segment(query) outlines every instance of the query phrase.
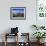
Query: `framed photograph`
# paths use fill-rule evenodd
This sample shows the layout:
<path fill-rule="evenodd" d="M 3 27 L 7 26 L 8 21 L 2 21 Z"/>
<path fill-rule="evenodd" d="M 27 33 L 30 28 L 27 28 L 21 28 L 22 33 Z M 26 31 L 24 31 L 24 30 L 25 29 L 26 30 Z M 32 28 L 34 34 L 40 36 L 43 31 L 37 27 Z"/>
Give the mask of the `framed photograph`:
<path fill-rule="evenodd" d="M 37 16 L 41 19 L 42 18 L 46 18 L 46 3 L 45 5 L 46 1 L 46 0 L 37 0 Z"/>
<path fill-rule="evenodd" d="M 45 26 L 44 25 L 46 26 L 46 22 L 45 24 L 46 20 L 46 0 L 37 0 L 36 3 L 36 12 L 37 10 L 36 15 L 36 24 L 40 26 L 40 25 L 43 26 L 41 25 Z"/>
<path fill-rule="evenodd" d="M 25 20 L 26 18 L 26 7 L 11 7 L 10 10 L 10 19 L 13 20 Z"/>

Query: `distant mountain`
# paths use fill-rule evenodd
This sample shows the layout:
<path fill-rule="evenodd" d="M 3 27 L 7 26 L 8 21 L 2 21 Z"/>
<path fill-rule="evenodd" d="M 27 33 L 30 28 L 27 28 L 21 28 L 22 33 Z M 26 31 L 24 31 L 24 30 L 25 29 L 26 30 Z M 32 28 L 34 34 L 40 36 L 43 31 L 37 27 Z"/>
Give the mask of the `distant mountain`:
<path fill-rule="evenodd" d="M 13 17 L 24 17 L 24 13 L 18 13 L 14 14 L 13 12 Z"/>

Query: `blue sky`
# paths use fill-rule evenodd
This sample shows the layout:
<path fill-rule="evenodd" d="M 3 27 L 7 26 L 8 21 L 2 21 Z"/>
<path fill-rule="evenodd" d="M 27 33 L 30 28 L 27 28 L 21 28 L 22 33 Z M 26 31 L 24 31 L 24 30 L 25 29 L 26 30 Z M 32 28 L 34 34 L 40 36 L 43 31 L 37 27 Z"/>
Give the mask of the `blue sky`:
<path fill-rule="evenodd" d="M 24 9 L 18 9 L 20 8 L 16 9 L 13 9 L 12 12 L 15 13 L 24 13 Z"/>

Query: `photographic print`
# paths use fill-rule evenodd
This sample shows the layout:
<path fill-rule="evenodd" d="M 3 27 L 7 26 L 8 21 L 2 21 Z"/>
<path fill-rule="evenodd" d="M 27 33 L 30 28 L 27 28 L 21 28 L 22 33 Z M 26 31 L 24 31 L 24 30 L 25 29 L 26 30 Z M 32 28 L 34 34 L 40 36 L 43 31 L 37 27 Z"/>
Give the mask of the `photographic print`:
<path fill-rule="evenodd" d="M 26 18 L 26 7 L 11 7 L 10 10 L 10 19 L 13 20 L 25 20 Z"/>

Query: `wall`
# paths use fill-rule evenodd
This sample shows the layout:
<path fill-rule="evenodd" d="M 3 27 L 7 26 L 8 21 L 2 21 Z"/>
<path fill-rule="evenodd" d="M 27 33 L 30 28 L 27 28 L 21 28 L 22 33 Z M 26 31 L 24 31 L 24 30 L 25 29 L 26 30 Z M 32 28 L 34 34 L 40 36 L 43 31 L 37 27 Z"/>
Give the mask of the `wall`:
<path fill-rule="evenodd" d="M 29 32 L 31 37 L 32 37 L 32 32 L 35 32 L 33 31 L 32 31 L 31 26 L 32 24 L 36 24 L 36 0 L 1 0 L 0 3 L 0 34 L 2 34 L 6 32 L 10 32 L 10 30 L 6 30 L 12 27 L 17 27 L 15 26 L 19 27 L 19 32 Z M 22 6 L 26 7 L 26 20 L 10 20 L 10 7 L 15 7 L 13 6 L 18 7 Z M 0 36 L 0 38 L 1 38 L 1 37 Z"/>

